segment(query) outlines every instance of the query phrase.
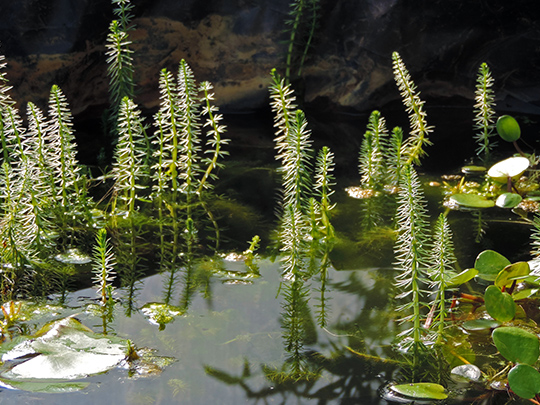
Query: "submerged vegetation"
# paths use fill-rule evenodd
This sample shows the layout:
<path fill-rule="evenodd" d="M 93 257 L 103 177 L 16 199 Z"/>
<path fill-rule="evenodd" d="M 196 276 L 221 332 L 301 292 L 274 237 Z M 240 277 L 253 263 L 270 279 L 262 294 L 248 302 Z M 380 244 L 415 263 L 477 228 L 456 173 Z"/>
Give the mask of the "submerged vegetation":
<path fill-rule="evenodd" d="M 62 329 L 58 339 L 78 339 L 94 346 L 75 355 L 101 360 L 103 345 L 114 345 L 114 352 L 97 374 L 123 363 L 133 364 L 139 355 L 128 340 L 107 337 L 116 307 L 123 306 L 127 317 L 139 310 L 162 330 L 176 318 L 187 314 L 196 291 L 206 298 L 212 297 L 212 278 L 233 284 L 249 284 L 260 277 L 258 245 L 271 245 L 280 268 L 281 332 L 285 354 L 282 363 L 262 364 L 265 377 L 278 387 L 316 382 L 325 371 L 341 377 L 338 361 L 353 359 L 378 370 L 391 370 L 383 394 L 389 401 L 442 400 L 459 392 L 455 380 L 480 387 L 481 395 L 495 395 L 495 382 L 509 389 L 499 391 L 540 403 L 540 374 L 537 370 L 540 347 L 536 309 L 539 297 L 540 215 L 529 218 L 525 207 L 538 201 L 538 176 L 530 170 L 538 164 L 535 154 L 525 154 L 517 144 L 522 132 L 515 118 L 503 114 L 495 123 L 493 79 L 486 63 L 480 66 L 477 83 L 474 125 L 477 157 L 491 169 L 475 164 L 463 169 L 464 176 L 443 182 L 440 212 L 432 222 L 419 170 L 433 140 L 425 105 L 399 53 L 391 54 L 395 80 L 410 121 L 408 131 L 396 126 L 390 131 L 380 110 L 371 112 L 359 151 L 359 185 L 346 190 L 357 199 L 361 234 L 351 237 L 363 251 L 376 237 L 394 250 L 391 262 L 392 291 L 380 289 L 392 298 L 393 351 L 372 351 L 360 337 L 365 324 L 348 325 L 347 346 L 333 345 L 331 357 L 309 350 L 319 329 L 334 337 L 329 287 L 346 288 L 334 282 L 333 248 L 343 248 L 349 236 L 333 228 L 333 215 L 340 215 L 335 203 L 334 154 L 327 145 L 315 150 L 306 113 L 297 107 L 292 82 L 299 77 L 316 28 L 319 1 L 296 1 L 292 4 L 290 37 L 284 77 L 274 69 L 270 75 L 270 106 L 274 115 L 275 153 L 279 183 L 275 240 L 264 241 L 256 234 L 239 253 L 223 254 L 222 216 L 233 217 L 243 207 L 214 190 L 227 153 L 226 127 L 215 103 L 212 83 L 198 82 L 186 59 L 179 62 L 176 73 L 163 68 L 159 74 L 159 107 L 153 116 L 147 118 L 136 103 L 134 69 L 129 31 L 133 30 L 130 0 L 112 0 L 116 12 L 107 41 L 111 101 L 104 130 L 110 135 L 112 165 L 97 179 L 77 161 L 74 127 L 68 101 L 58 85 L 51 88 L 47 114 L 29 101 L 24 121 L 10 95 L 3 56 L 0 60 L 0 133 L 1 149 L 0 238 L 2 321 L 2 360 L 21 362 L 0 372 L 17 382 L 17 371 L 32 366 L 26 355 L 47 357 L 47 364 L 56 362 L 57 351 L 71 351 L 69 344 L 56 346 L 54 330 Z M 455 252 L 452 226 L 453 216 L 470 213 L 476 242 L 482 242 L 486 210 L 514 210 L 519 220 L 532 227 L 532 260 L 513 262 L 494 250 L 481 249 L 472 267 L 461 270 Z M 71 317 L 47 325 L 39 331 L 24 330 L 23 315 L 31 300 L 66 302 L 72 279 L 84 265 L 89 265 L 98 298 L 91 310 L 102 320 L 103 334 L 95 334 Z M 137 308 L 136 298 L 142 277 L 154 270 L 163 274 L 164 301 Z M 205 372 L 216 379 L 248 389 L 244 381 L 251 374 L 247 363 L 240 378 L 207 365 Z M 495 130 L 504 141 L 513 143 L 519 155 L 493 162 Z M 240 272 L 226 269 L 223 257 L 246 264 Z M 21 378 L 49 379 L 51 375 L 20 372 Z M 493 351 L 481 362 L 478 341 Z M 101 195 L 94 187 L 99 182 L 107 187 Z M 303 36 L 304 48 L 297 49 L 297 36 Z M 120 300 L 115 293 L 121 287 L 125 293 Z M 29 350 L 20 358 L 21 344 Z M 85 373 L 78 369 L 74 373 L 78 379 Z M 173 304 L 176 291 L 181 297 Z"/>

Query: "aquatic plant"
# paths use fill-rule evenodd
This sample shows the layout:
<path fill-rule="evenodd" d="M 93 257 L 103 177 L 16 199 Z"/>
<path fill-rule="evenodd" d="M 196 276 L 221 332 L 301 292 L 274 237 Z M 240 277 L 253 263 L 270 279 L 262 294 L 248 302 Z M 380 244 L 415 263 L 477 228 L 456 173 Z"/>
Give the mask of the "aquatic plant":
<path fill-rule="evenodd" d="M 57 85 L 52 85 L 49 102 L 49 114 L 50 120 L 47 133 L 47 140 L 50 147 L 49 153 L 57 158 L 50 161 L 52 174 L 55 180 L 53 195 L 57 195 L 55 210 L 57 219 L 63 228 L 78 223 L 89 216 L 88 211 L 91 200 L 87 193 L 86 182 L 80 173 L 81 169 L 77 161 L 72 116 L 66 97 Z"/>
<path fill-rule="evenodd" d="M 359 154 L 359 168 L 361 179 L 361 184 L 364 188 L 381 191 L 386 181 L 386 163 L 390 161 L 385 159 L 384 153 L 387 149 L 387 142 L 388 132 L 385 119 L 381 116 L 380 112 L 375 110 L 371 113 Z"/>
<path fill-rule="evenodd" d="M 448 281 L 454 273 L 454 268 L 456 261 L 452 236 L 452 232 L 449 225 L 447 216 L 444 214 L 440 214 L 435 224 L 433 235 L 433 245 L 431 249 L 428 261 L 428 265 L 429 283 L 433 291 L 434 298 L 430 304 L 430 324 L 434 325 L 436 338 L 434 340 L 435 344 L 442 344 L 444 337 L 444 331 L 447 324 L 446 321 L 449 309 L 448 301 L 445 296 L 449 290 Z"/>
<path fill-rule="evenodd" d="M 118 119 L 118 129 L 119 137 L 115 152 L 113 166 L 111 173 L 114 180 L 114 198 L 112 211 L 113 215 L 119 215 L 125 218 L 130 218 L 135 214 L 137 206 L 138 193 L 145 188 L 142 183 L 144 179 L 148 176 L 148 168 L 145 163 L 146 151 L 146 143 L 145 130 L 140 111 L 130 98 L 125 97 L 121 103 Z"/>
<path fill-rule="evenodd" d="M 287 371 L 280 372 L 278 378 L 309 379 L 318 374 L 310 369 L 303 351 L 304 342 L 311 323 L 310 309 L 307 303 L 310 292 L 304 281 L 316 274 L 320 274 L 321 284 L 318 308 L 318 320 L 321 325 L 325 325 L 328 311 L 325 294 L 330 264 L 329 254 L 334 244 L 334 233 L 329 214 L 333 206 L 330 201 L 332 181 L 333 155 L 327 147 L 323 147 L 317 156 L 314 174 L 312 160 L 312 144 L 305 114 L 294 105 L 294 94 L 289 85 L 273 69 L 272 74 L 273 83 L 270 88 L 271 105 L 274 115 L 276 159 L 282 163 L 278 170 L 281 174 L 280 209 L 278 240 L 281 257 L 283 282 L 281 288 L 284 299 L 282 319 L 283 335 L 286 349 L 290 356 L 287 362 Z"/>
<path fill-rule="evenodd" d="M 289 31 L 288 47 L 286 58 L 285 80 L 287 84 L 301 76 L 303 67 L 314 37 L 318 22 L 320 5 L 318 0 L 292 0 L 290 4 L 290 18 L 286 24 L 290 26 Z"/>
<path fill-rule="evenodd" d="M 403 103 L 409 116 L 410 130 L 409 136 L 402 145 L 402 154 L 407 164 L 420 164 L 420 159 L 426 155 L 425 147 L 432 144 L 428 137 L 433 130 L 433 126 L 428 126 L 426 119 L 427 114 L 424 110 L 424 101 L 420 99 L 416 86 L 412 80 L 410 75 L 398 52 L 392 52 L 394 78 L 401 93 Z"/>
<path fill-rule="evenodd" d="M 495 113 L 494 109 L 495 101 L 494 93 L 492 88 L 494 81 L 487 63 L 482 63 L 479 68 L 475 94 L 475 99 L 476 103 L 474 106 L 475 109 L 474 128 L 477 132 L 475 138 L 477 145 L 476 153 L 478 156 L 483 155 L 483 160 L 488 161 L 491 150 L 496 146 L 496 142 L 490 140 L 494 136 L 495 124 L 494 119 Z"/>
<path fill-rule="evenodd" d="M 112 5 L 117 7 L 113 11 L 117 18 L 111 22 L 109 29 L 106 46 L 107 50 L 106 54 L 107 58 L 109 82 L 109 95 L 111 104 L 108 114 L 108 118 L 110 126 L 110 132 L 113 137 L 113 145 L 116 141 L 117 131 L 117 122 L 122 100 L 127 97 L 133 101 L 134 97 L 135 84 L 133 77 L 134 73 L 133 60 L 133 51 L 130 47 L 132 43 L 129 38 L 129 31 L 135 28 L 130 24 L 133 17 L 132 10 L 135 6 L 128 0 L 112 0 Z"/>
<path fill-rule="evenodd" d="M 426 294 L 425 288 L 428 276 L 427 269 L 427 264 L 429 256 L 429 239 L 426 204 L 424 195 L 417 174 L 412 165 L 405 165 L 398 195 L 397 226 L 398 234 L 394 249 L 395 254 L 396 284 L 397 293 L 396 300 L 404 302 L 397 307 L 398 313 L 407 313 L 400 320 L 401 324 L 406 323 L 408 328 L 398 335 L 399 343 L 403 350 L 412 353 L 415 357 L 418 352 L 425 347 L 424 342 L 425 331 L 422 324 L 422 307 L 426 306 L 425 298 Z"/>
<path fill-rule="evenodd" d="M 108 238 L 106 229 L 102 228 L 96 233 L 96 242 L 93 249 L 93 261 L 92 268 L 94 275 L 94 284 L 97 288 L 97 292 L 99 296 L 102 305 L 106 305 L 109 301 L 113 299 L 112 295 L 114 288 L 112 284 L 115 278 L 115 274 L 114 267 L 116 263 L 113 251 Z"/>

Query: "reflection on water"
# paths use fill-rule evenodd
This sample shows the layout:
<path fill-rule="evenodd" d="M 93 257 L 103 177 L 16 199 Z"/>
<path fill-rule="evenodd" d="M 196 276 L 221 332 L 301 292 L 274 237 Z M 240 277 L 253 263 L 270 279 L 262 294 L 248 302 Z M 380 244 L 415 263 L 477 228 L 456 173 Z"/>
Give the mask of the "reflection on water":
<path fill-rule="evenodd" d="M 304 348 L 311 367 L 322 372 L 318 378 L 296 383 L 285 381 L 280 384 L 271 383 L 267 376 L 270 370 L 279 369 L 287 357 L 283 347 L 280 313 L 282 304 L 276 297 L 280 282 L 278 265 L 263 259 L 259 264 L 261 277 L 253 279 L 251 283 L 230 283 L 228 277 L 212 277 L 204 288 L 198 288 L 187 310 L 184 305 L 183 288 L 175 289 L 173 295 L 162 287 L 167 284 L 169 275 L 165 273 L 152 276 L 143 280 L 134 303 L 134 309 L 128 318 L 120 305 L 116 306 L 112 322 L 108 324 L 109 332 L 122 337 L 129 337 L 140 348 L 147 347 L 156 350 L 155 355 L 176 358 L 175 362 L 163 368 L 118 370 L 86 379 L 91 385 L 80 393 L 63 394 L 62 402 L 97 403 L 104 400 L 116 404 L 163 403 L 203 404 L 218 403 L 228 404 L 243 403 L 318 403 L 323 399 L 360 400 L 362 404 L 384 403 L 377 395 L 377 388 L 390 378 L 397 366 L 378 357 L 390 358 L 390 346 L 396 329 L 388 309 L 389 284 L 385 269 L 371 269 L 348 271 L 333 271 L 327 292 L 332 301 L 332 311 L 329 315 L 327 328 L 321 330 L 314 322 L 310 337 Z M 95 291 L 88 289 L 69 295 L 67 308 L 61 310 L 62 315 L 77 313 L 80 320 L 98 332 L 103 327 L 87 305 L 94 302 Z M 219 261 L 223 272 L 239 271 L 238 262 Z M 6 398 L 25 400 L 31 395 L 20 392 L 5 392 Z M 129 300 L 130 293 L 129 288 L 119 290 L 119 301 Z M 57 403 L 58 397 L 49 395 L 40 398 L 40 403 Z"/>

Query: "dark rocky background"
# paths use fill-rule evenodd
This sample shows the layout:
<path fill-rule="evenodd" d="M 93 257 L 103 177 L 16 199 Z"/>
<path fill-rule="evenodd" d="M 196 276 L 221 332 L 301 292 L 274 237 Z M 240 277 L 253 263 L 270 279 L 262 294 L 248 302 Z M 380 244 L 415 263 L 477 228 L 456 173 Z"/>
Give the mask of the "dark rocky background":
<path fill-rule="evenodd" d="M 305 108 L 315 112 L 341 113 L 364 116 L 374 109 L 389 110 L 401 108 L 391 69 L 391 52 L 399 51 L 427 104 L 428 114 L 446 116 L 444 108 L 457 107 L 472 109 L 477 70 L 481 62 L 488 62 L 493 74 L 499 110 L 538 114 L 540 110 L 540 27 L 538 3 L 533 0 L 499 1 L 490 0 L 322 0 L 321 19 L 311 54 L 297 88 L 305 103 Z M 138 94 L 136 102 L 144 108 L 154 109 L 158 102 L 157 82 L 159 71 L 164 67 L 175 70 L 181 58 L 185 58 L 193 69 L 198 80 L 209 80 L 215 84 L 217 102 L 224 112 L 250 112 L 268 108 L 269 71 L 274 67 L 283 70 L 286 51 L 284 30 L 289 7 L 288 0 L 133 0 L 136 29 L 133 33 Z M 9 83 L 14 86 L 13 95 L 22 105 L 29 99 L 44 107 L 52 84 L 58 84 L 67 95 L 73 112 L 79 120 L 95 120 L 107 106 L 108 94 L 104 43 L 113 14 L 109 0 L 0 0 L 0 50 L 7 57 Z"/>

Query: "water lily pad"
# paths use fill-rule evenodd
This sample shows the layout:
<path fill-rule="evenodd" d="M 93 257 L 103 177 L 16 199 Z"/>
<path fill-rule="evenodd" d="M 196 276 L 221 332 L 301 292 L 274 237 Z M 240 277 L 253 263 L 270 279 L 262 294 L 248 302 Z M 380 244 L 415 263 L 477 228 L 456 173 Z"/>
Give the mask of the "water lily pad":
<path fill-rule="evenodd" d="M 504 115 L 499 117 L 496 124 L 496 128 L 499 135 L 502 139 L 508 142 L 514 142 L 520 138 L 521 131 L 518 122 L 512 116 Z"/>
<path fill-rule="evenodd" d="M 469 281 L 478 275 L 478 270 L 474 268 L 469 268 L 471 269 L 466 269 L 459 273 L 460 274 L 455 275 L 448 280 L 446 284 L 447 287 L 450 288 L 459 286 Z"/>
<path fill-rule="evenodd" d="M 107 371 L 119 365 L 126 357 L 128 350 L 128 341 L 114 336 L 105 336 L 93 333 L 74 318 L 70 317 L 52 323 L 43 328 L 34 338 L 22 337 L 0 347 L 1 359 L 6 369 L 0 372 L 0 376 L 13 381 L 38 379 L 53 380 L 69 380 L 82 378 Z"/>
<path fill-rule="evenodd" d="M 513 193 L 506 193 L 499 195 L 495 203 L 495 205 L 501 208 L 504 208 L 509 209 L 514 208 L 521 203 L 522 199 L 522 198 L 519 194 Z"/>
<path fill-rule="evenodd" d="M 488 171 L 488 176 L 492 178 L 496 181 L 502 183 L 506 183 L 509 177 L 513 180 L 517 180 L 528 168 L 530 164 L 529 160 L 524 157 L 519 156 L 517 157 L 512 157 L 499 162 L 492 166 Z"/>
<path fill-rule="evenodd" d="M 37 382 L 33 381 L 16 381 L 0 379 L 0 388 L 4 388 L 14 390 L 20 390 L 32 392 L 47 393 L 47 394 L 52 393 L 58 394 L 59 393 L 66 393 L 80 391 L 88 387 L 89 383 L 87 382 L 67 382 L 41 381 Z"/>
<path fill-rule="evenodd" d="M 472 208 L 490 208 L 494 206 L 496 202 L 489 200 L 485 197 L 477 194 L 469 194 L 459 193 L 450 196 L 449 200 L 454 203 L 461 207 Z"/>
<path fill-rule="evenodd" d="M 521 397 L 521 398 L 528 399 L 534 398 L 536 394 L 540 393 L 540 373 L 534 368 L 527 364 L 518 364 L 509 371 L 508 380 L 510 387 L 514 393 Z"/>
<path fill-rule="evenodd" d="M 512 362 L 532 365 L 537 361 L 540 354 L 540 343 L 538 337 L 534 334 L 523 329 L 515 327 L 499 327 L 493 331 L 492 338 L 498 350 L 503 357 Z"/>
<path fill-rule="evenodd" d="M 440 400 L 445 399 L 449 396 L 445 392 L 444 387 L 438 384 L 432 383 L 411 383 L 409 384 L 402 384 L 391 386 L 391 390 L 392 390 L 402 395 L 418 399 L 429 399 Z"/>
<path fill-rule="evenodd" d="M 462 167 L 461 171 L 465 174 L 478 174 L 486 172 L 487 168 L 483 166 L 470 165 Z"/>
<path fill-rule="evenodd" d="M 66 251 L 55 256 L 55 259 L 60 262 L 67 264 L 79 264 L 77 265 L 87 264 L 91 262 L 91 257 L 87 254 L 84 253 L 78 249 L 72 248 L 66 250 Z"/>
<path fill-rule="evenodd" d="M 479 271 L 478 277 L 488 281 L 493 281 L 497 278 L 498 273 L 511 263 L 508 259 L 499 253 L 492 250 L 485 250 L 478 255 L 475 262 L 475 268 Z"/>
<path fill-rule="evenodd" d="M 491 285 L 486 290 L 484 296 L 485 304 L 488 314 L 496 320 L 502 322 L 508 322 L 514 318 L 516 311 L 516 305 L 511 295 L 506 292 L 502 292 L 497 286 Z"/>
<path fill-rule="evenodd" d="M 528 263 L 523 261 L 511 264 L 505 267 L 497 276 L 494 284 L 500 288 L 509 287 L 516 280 L 524 279 L 528 276 L 530 272 L 530 268 Z"/>
<path fill-rule="evenodd" d="M 451 371 L 451 378 L 456 382 L 464 382 L 479 381 L 482 374 L 480 368 L 472 364 L 465 364 L 453 368 Z"/>
<path fill-rule="evenodd" d="M 465 321 L 462 325 L 464 329 L 471 331 L 489 330 L 497 327 L 501 324 L 497 321 L 489 319 L 477 319 L 473 320 Z"/>

